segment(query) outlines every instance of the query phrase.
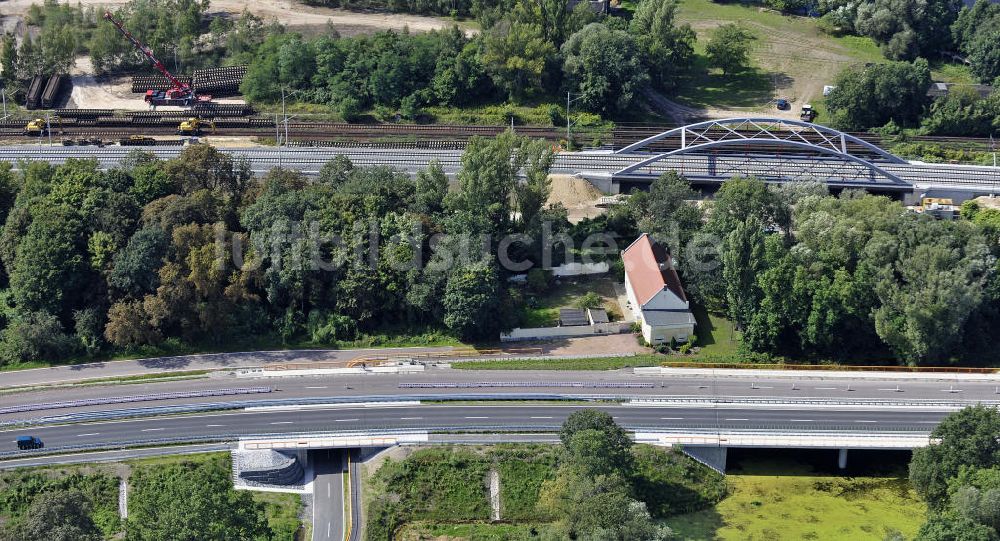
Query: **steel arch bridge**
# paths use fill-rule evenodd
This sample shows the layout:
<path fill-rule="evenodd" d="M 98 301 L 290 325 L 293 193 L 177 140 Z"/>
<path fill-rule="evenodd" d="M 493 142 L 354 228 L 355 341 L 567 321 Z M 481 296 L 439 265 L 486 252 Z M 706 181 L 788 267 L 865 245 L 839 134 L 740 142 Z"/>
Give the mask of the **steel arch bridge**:
<path fill-rule="evenodd" d="M 856 187 L 907 190 L 913 186 L 878 164 L 907 164 L 904 160 L 864 140 L 828 127 L 794 120 L 762 118 L 733 118 L 695 123 L 670 130 L 626 146 L 614 152 L 618 157 L 639 157 L 637 161 L 612 173 L 614 179 L 634 179 L 655 177 L 667 170 L 675 170 L 694 180 L 724 181 L 733 176 L 754 176 L 770 182 L 784 182 L 796 180 L 819 180 L 835 187 Z M 650 152 L 652 144 L 668 139 L 679 140 L 679 147 L 665 152 Z"/>

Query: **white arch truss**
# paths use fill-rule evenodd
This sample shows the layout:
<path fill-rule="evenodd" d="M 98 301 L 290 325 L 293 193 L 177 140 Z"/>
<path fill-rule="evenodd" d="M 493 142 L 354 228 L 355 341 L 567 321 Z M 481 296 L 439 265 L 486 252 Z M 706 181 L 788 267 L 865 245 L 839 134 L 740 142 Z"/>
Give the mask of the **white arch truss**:
<path fill-rule="evenodd" d="M 618 150 L 614 154 L 639 154 L 646 157 L 614 173 L 613 176 L 629 176 L 644 168 L 649 168 L 658 162 L 684 155 L 703 154 L 714 149 L 739 148 L 751 144 L 757 147 L 773 147 L 799 150 L 822 155 L 818 157 L 808 156 L 796 156 L 803 170 L 808 170 L 813 160 L 817 165 L 829 163 L 831 159 L 850 164 L 852 170 L 863 169 L 868 183 L 899 185 L 910 185 L 894 174 L 888 172 L 875 163 L 848 152 L 848 144 L 860 146 L 879 158 L 879 163 L 906 164 L 904 160 L 872 144 L 853 136 L 824 126 L 792 120 L 769 118 L 732 118 L 730 119 L 708 121 L 676 128 L 642 140 Z M 636 152 L 664 138 L 680 136 L 680 148 L 666 152 L 652 154 Z M 861 177 L 855 174 L 843 180 L 856 183 Z"/>

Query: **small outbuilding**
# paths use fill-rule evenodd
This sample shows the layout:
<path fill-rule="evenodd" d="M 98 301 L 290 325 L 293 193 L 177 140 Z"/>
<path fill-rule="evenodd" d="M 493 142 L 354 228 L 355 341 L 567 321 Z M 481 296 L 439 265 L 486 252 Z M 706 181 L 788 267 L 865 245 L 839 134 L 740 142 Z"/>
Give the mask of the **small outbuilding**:
<path fill-rule="evenodd" d="M 679 277 L 668 250 L 644 233 L 622 252 L 625 274 L 625 285 L 629 306 L 641 328 L 644 339 L 650 344 L 656 345 L 672 342 L 687 342 L 694 333 L 695 321 Z"/>

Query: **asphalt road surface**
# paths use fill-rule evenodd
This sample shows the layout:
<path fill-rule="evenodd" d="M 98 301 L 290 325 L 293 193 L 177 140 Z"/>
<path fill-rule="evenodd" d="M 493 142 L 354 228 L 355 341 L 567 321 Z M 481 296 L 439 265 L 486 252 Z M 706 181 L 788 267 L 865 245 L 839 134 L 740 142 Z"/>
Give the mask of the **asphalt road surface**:
<path fill-rule="evenodd" d="M 16 436 L 27 432 L 41 438 L 49 448 L 79 445 L 106 445 L 110 443 L 135 443 L 165 438 L 224 436 L 228 437 L 309 433 L 328 433 L 358 430 L 407 429 L 415 430 L 449 428 L 472 430 L 556 430 L 572 411 L 594 406 L 526 402 L 510 404 L 468 405 L 439 405 L 344 407 L 317 409 L 247 411 L 46 426 L 0 432 L 0 442 L 13 448 Z M 929 432 L 948 412 L 914 408 L 890 409 L 869 409 L 853 407 L 794 405 L 785 407 L 763 408 L 756 406 L 717 407 L 711 404 L 673 407 L 643 406 L 596 406 L 611 414 L 624 428 L 642 430 L 681 429 L 786 430 L 798 433 L 813 431 L 886 431 Z"/>
<path fill-rule="evenodd" d="M 429 369 L 423 373 L 348 375 L 253 379 L 235 378 L 214 378 L 127 385 L 79 386 L 0 395 L 0 409 L 27 403 L 43 405 L 75 400 L 131 395 L 148 396 L 156 393 L 205 391 L 236 387 L 272 387 L 272 392 L 258 394 L 143 401 L 111 405 L 107 404 L 0 414 L 0 422 L 37 418 L 81 412 L 188 404 L 328 398 L 368 400 L 382 398 L 397 399 L 409 396 L 450 397 L 458 395 L 485 394 L 499 396 L 541 394 L 596 396 L 628 396 L 642 398 L 698 397 L 709 399 L 771 398 L 792 402 L 805 399 L 975 402 L 980 401 L 1000 401 L 997 382 L 956 381 L 947 375 L 932 381 L 860 378 L 851 380 L 812 377 L 754 378 L 750 370 L 743 378 L 674 375 L 649 377 L 635 376 L 631 370 L 605 371 L 478 371 L 447 369 Z M 641 384 L 641 387 L 607 387 L 619 383 Z M 502 387 L 474 385 L 506 381 Z M 430 387 L 412 388 L 414 383 Z"/>
<path fill-rule="evenodd" d="M 315 476 L 313 486 L 313 541 L 344 541 L 345 512 L 343 495 L 344 491 L 343 479 L 344 463 L 344 455 L 341 449 L 311 450 L 309 458 L 313 465 Z"/>

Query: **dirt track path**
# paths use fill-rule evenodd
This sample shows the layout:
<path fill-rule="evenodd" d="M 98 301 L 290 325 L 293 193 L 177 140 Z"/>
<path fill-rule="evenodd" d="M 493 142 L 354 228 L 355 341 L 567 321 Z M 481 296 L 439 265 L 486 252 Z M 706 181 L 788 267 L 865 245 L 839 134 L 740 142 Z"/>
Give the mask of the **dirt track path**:
<path fill-rule="evenodd" d="M 346 10 L 306 6 L 289 0 L 256 0 L 252 2 L 244 0 L 213 0 L 208 11 L 238 14 L 247 9 L 260 17 L 273 18 L 285 25 L 295 27 L 324 25 L 329 22 L 343 34 L 347 35 L 386 29 L 400 30 L 406 27 L 415 32 L 422 32 L 449 27 L 456 23 L 450 19 L 416 15 L 354 12 Z M 32 3 L 40 3 L 40 0 L 9 0 L 0 3 L 0 15 L 9 16 L 23 16 Z M 124 4 L 127 0 L 78 0 L 82 6 L 105 6 L 112 7 Z"/>

